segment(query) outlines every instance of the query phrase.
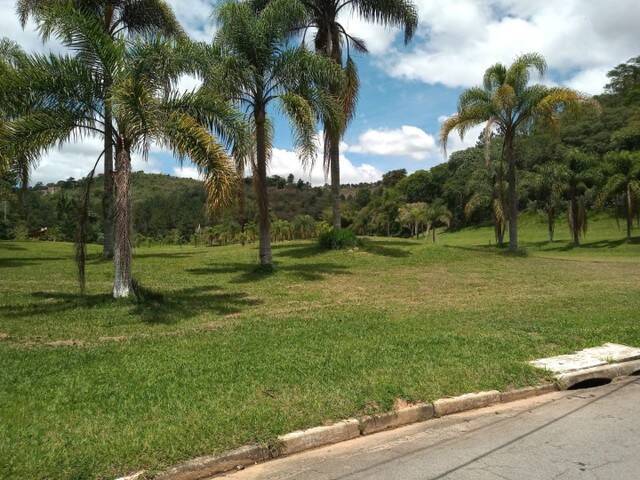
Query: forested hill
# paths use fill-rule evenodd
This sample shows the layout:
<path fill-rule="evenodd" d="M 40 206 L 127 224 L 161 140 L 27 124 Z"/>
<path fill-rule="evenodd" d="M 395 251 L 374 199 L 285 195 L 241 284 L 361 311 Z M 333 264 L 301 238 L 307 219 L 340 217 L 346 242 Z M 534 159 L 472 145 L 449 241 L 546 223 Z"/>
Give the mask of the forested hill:
<path fill-rule="evenodd" d="M 205 209 L 205 192 L 201 181 L 188 178 L 180 178 L 168 175 L 136 172 L 132 176 L 134 230 L 136 234 L 159 240 L 184 242 L 189 240 L 198 226 L 204 227 L 217 224 L 235 222 L 238 215 L 237 203 L 211 217 Z M 32 235 L 44 227 L 48 230 L 46 237 L 53 240 L 73 240 L 77 219 L 77 207 L 86 185 L 84 180 L 69 179 L 46 185 L 39 183 L 23 192 L 14 189 L 11 195 L 4 195 L 0 202 L 0 238 L 11 238 L 16 228 Z M 327 187 L 313 187 L 308 183 L 291 175 L 287 178 L 276 176 L 269 178 L 270 199 L 272 214 L 277 218 L 290 221 L 299 215 L 309 215 L 317 220 L 329 217 L 330 195 Z M 95 179 L 91 189 L 91 241 L 101 241 L 101 201 L 103 190 L 103 179 L 101 175 Z M 251 222 L 257 216 L 251 179 L 245 179 L 246 217 Z M 347 185 L 342 188 L 346 199 L 355 194 L 357 187 Z M 5 200 L 7 204 L 7 220 L 3 218 Z M 5 187 L 4 192 L 12 190 Z"/>

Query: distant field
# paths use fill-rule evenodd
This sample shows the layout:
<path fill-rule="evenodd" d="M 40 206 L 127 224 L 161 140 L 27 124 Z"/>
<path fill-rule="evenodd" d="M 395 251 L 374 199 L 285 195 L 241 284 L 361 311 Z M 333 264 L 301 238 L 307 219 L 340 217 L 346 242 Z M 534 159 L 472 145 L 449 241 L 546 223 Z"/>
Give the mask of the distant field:
<path fill-rule="evenodd" d="M 143 468 L 159 469 L 182 460 L 255 441 L 268 442 L 281 433 L 363 413 L 389 409 L 396 398 L 422 401 L 463 392 L 535 384 L 544 375 L 527 367 L 526 360 L 610 341 L 640 345 L 640 241 L 625 242 L 614 220 L 601 218 L 593 222 L 583 247 L 569 248 L 565 224 L 558 225 L 558 241 L 548 245 L 544 224 L 525 217 L 521 236 L 528 255 L 513 257 L 495 249 L 490 227 L 440 235 L 436 245 L 420 240 L 370 238 L 356 251 L 321 252 L 310 242 L 281 243 L 273 250 L 278 269 L 271 275 L 255 273 L 256 251 L 254 246 L 139 248 L 134 263 L 136 279 L 154 293 L 143 303 L 111 301 L 111 264 L 98 259 L 99 247 L 91 247 L 86 298 L 78 298 L 71 244 L 0 242 L 0 454 L 0 479 L 42 478 L 63 479 L 108 478 Z"/>

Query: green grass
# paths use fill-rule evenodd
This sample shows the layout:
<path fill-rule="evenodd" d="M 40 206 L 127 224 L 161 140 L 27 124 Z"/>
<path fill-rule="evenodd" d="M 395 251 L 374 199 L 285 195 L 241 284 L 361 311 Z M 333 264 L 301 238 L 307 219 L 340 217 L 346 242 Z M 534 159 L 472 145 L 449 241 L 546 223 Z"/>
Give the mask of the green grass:
<path fill-rule="evenodd" d="M 369 239 L 362 248 L 349 251 L 321 251 L 308 241 L 277 244 L 274 253 L 278 268 L 271 275 L 255 271 L 256 249 L 237 246 L 213 248 L 171 247 L 138 249 L 134 266 L 136 278 L 155 293 L 143 303 L 110 300 L 111 265 L 98 259 L 98 247 L 91 248 L 87 297 L 78 298 L 70 244 L 0 242 L 0 408 L 0 478 L 109 478 L 142 468 L 156 470 L 198 455 L 213 453 L 250 442 L 269 442 L 281 433 L 363 413 L 389 409 L 398 397 L 412 402 L 478 390 L 535 384 L 544 374 L 527 367 L 526 360 L 610 341 L 640 345 L 640 243 L 626 243 L 613 220 L 599 218 L 582 248 L 568 248 L 566 226 L 558 225 L 558 242 L 547 244 L 543 225 L 531 218 L 524 218 L 522 236 L 528 255 L 514 257 L 490 247 L 491 229 L 479 228 L 440 236 L 437 244 L 405 239 Z"/>

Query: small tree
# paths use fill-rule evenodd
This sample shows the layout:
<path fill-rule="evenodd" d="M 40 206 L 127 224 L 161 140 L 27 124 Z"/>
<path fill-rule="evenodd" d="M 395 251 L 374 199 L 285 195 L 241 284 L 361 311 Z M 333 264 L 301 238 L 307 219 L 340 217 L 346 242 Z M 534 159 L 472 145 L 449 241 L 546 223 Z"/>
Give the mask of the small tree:
<path fill-rule="evenodd" d="M 534 167 L 533 171 L 528 174 L 527 179 L 534 196 L 533 207 L 544 215 L 547 222 L 547 226 L 549 242 L 554 242 L 555 223 L 563 204 L 563 196 L 566 190 L 570 173 L 565 165 L 555 162 L 549 162 Z"/>
<path fill-rule="evenodd" d="M 400 207 L 398 213 L 398 221 L 409 228 L 412 236 L 414 236 L 419 239 L 420 227 L 426 223 L 426 218 L 427 204 L 424 202 L 417 202 L 415 203 L 409 203 Z"/>
<path fill-rule="evenodd" d="M 576 149 L 572 149 L 564 153 L 563 158 L 563 162 L 567 170 L 567 186 L 568 206 L 567 211 L 569 228 L 574 246 L 580 245 L 580 238 L 586 234 L 588 225 L 587 210 L 586 202 L 595 178 L 595 158 Z"/>
<path fill-rule="evenodd" d="M 604 158 L 604 171 L 608 178 L 602 190 L 600 204 L 606 199 L 617 198 L 622 199 L 622 210 L 626 220 L 626 236 L 629 241 L 631 239 L 634 217 L 638 211 L 640 200 L 640 152 L 619 151 L 607 153 Z"/>
<path fill-rule="evenodd" d="M 432 242 L 436 243 L 436 230 L 438 225 L 450 226 L 452 218 L 452 214 L 443 201 L 438 198 L 436 201 L 426 206 L 425 219 L 427 227 L 426 235 L 428 236 L 430 231 L 432 232 Z"/>

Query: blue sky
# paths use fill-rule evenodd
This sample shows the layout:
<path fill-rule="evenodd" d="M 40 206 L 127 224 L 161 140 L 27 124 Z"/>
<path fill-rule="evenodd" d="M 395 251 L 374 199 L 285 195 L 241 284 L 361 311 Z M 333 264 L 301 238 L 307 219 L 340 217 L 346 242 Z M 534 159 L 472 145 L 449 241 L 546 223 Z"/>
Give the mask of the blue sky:
<path fill-rule="evenodd" d="M 367 42 L 371 54 L 356 56 L 362 85 L 357 113 L 344 138 L 341 162 L 343 182 L 375 181 L 388 169 L 403 168 L 412 171 L 444 162 L 437 136 L 442 119 L 454 112 L 459 93 L 465 88 L 479 83 L 485 68 L 498 61 L 507 63 L 519 54 L 536 50 L 547 57 L 550 69 L 543 82 L 566 85 L 590 94 L 600 93 L 606 82 L 606 72 L 616 65 L 640 53 L 637 31 L 640 20 L 640 5 L 637 0 L 564 0 L 560 2 L 541 0 L 415 0 L 420 18 L 418 30 L 412 42 L 405 47 L 399 31 L 368 24 L 348 11 L 341 20 L 349 31 Z M 86 139 L 82 142 L 51 151 L 32 174 L 34 181 L 53 181 L 63 178 L 84 176 L 100 151 L 98 139 Z M 293 148 L 289 125 L 283 118 L 275 118 L 276 131 L 271 173 L 285 175 L 289 172 L 321 185 L 325 178 L 319 163 L 312 171 L 303 171 Z M 209 41 L 216 30 L 210 18 L 214 0 L 168 0 L 192 38 Z M 32 51 L 60 50 L 56 43 L 42 44 L 31 24 L 22 31 L 14 14 L 15 0 L 0 0 L 0 31 Z M 154 149 L 147 164 L 138 158 L 134 162 L 134 168 L 185 176 L 196 176 L 196 171 L 187 163 L 181 168 L 168 153 Z M 465 142 L 453 137 L 448 151 L 454 151 L 473 144 L 480 131 L 480 127 L 468 133 Z M 184 78 L 184 88 L 194 85 L 193 79 Z"/>

